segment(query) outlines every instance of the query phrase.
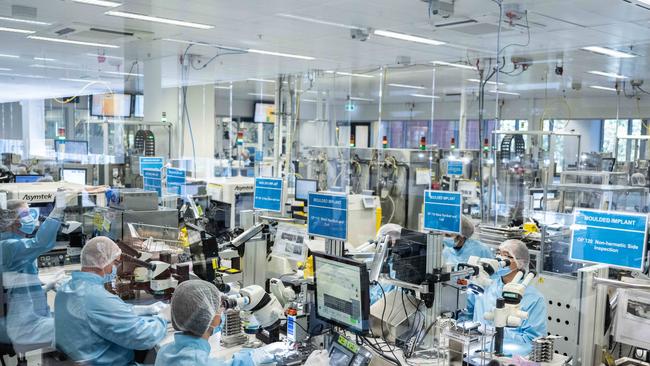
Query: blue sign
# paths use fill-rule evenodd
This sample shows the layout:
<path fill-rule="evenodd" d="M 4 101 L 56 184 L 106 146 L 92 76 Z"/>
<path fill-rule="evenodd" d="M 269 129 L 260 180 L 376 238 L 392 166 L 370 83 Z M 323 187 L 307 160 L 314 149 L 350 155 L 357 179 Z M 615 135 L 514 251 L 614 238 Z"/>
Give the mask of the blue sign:
<path fill-rule="evenodd" d="M 605 264 L 626 269 L 643 270 L 644 256 L 646 249 L 647 215 L 643 214 L 577 209 L 575 213 L 572 228 L 570 255 L 571 261 Z"/>
<path fill-rule="evenodd" d="M 308 205 L 309 209 L 308 216 L 308 234 L 338 240 L 347 240 L 347 227 L 348 219 L 347 215 L 348 207 L 347 195 L 319 193 L 309 192 Z"/>
<path fill-rule="evenodd" d="M 142 171 L 143 179 L 143 189 L 149 191 L 156 191 L 159 197 L 162 196 L 162 173 L 160 169 L 146 169 Z"/>
<path fill-rule="evenodd" d="M 255 178 L 254 201 L 253 208 L 256 209 L 277 212 L 281 212 L 283 203 L 283 178 Z"/>
<path fill-rule="evenodd" d="M 182 190 L 180 187 L 186 183 L 186 171 L 182 169 L 172 168 L 166 168 L 166 184 L 168 193 L 176 194 L 180 195 Z"/>
<path fill-rule="evenodd" d="M 140 175 L 144 176 L 144 170 L 161 170 L 164 164 L 164 158 L 162 157 L 141 157 L 139 158 L 140 166 Z"/>
<path fill-rule="evenodd" d="M 448 160 L 447 165 L 447 174 L 451 176 L 462 176 L 463 174 L 463 162 L 460 160 Z"/>
<path fill-rule="evenodd" d="M 432 230 L 450 233 L 460 234 L 461 230 L 462 202 L 461 193 L 457 192 L 438 191 L 426 190 L 424 193 L 424 228 L 427 230 Z"/>

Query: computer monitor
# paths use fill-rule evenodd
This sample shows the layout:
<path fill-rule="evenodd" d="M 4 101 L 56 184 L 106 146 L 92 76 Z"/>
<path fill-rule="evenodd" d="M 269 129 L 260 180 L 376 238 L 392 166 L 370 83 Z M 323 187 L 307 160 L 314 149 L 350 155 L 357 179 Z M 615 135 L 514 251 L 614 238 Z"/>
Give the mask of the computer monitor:
<path fill-rule="evenodd" d="M 309 193 L 314 193 L 318 191 L 318 180 L 302 179 L 296 179 L 295 184 L 295 199 L 298 200 L 303 201 L 307 204 Z"/>
<path fill-rule="evenodd" d="M 394 278 L 398 280 L 414 284 L 419 285 L 425 280 L 426 271 L 427 234 L 407 229 L 402 229 L 400 233 L 400 237 L 395 243 L 391 249 L 391 259 Z"/>
<path fill-rule="evenodd" d="M 140 95 L 134 95 L 134 103 L 132 111 L 133 111 L 133 117 L 142 118 L 144 117 L 144 95 L 138 94 Z"/>
<path fill-rule="evenodd" d="M 87 170 L 82 168 L 62 168 L 60 171 L 60 180 L 63 181 L 76 184 L 86 185 L 87 179 Z"/>
<path fill-rule="evenodd" d="M 604 171 L 608 172 L 612 172 L 616 162 L 616 159 L 614 158 L 602 158 L 601 163 L 601 170 Z"/>
<path fill-rule="evenodd" d="M 355 333 L 364 334 L 369 331 L 369 275 L 365 263 L 361 263 L 351 259 L 318 253 L 314 253 L 314 272 L 316 303 L 316 314 L 318 318 L 337 325 Z"/>
<path fill-rule="evenodd" d="M 15 183 L 29 183 L 36 182 L 40 179 L 44 177 L 43 175 L 34 175 L 28 174 L 26 175 L 15 175 Z"/>
<path fill-rule="evenodd" d="M 132 99 L 130 94 L 96 94 L 91 96 L 91 103 L 90 114 L 91 116 L 106 117 L 114 117 L 127 118 L 131 116 Z"/>
<path fill-rule="evenodd" d="M 87 141 L 75 140 L 54 140 L 54 144 L 55 150 L 57 154 L 63 154 L 62 158 L 67 161 L 81 161 L 81 157 L 88 155 L 88 145 Z"/>

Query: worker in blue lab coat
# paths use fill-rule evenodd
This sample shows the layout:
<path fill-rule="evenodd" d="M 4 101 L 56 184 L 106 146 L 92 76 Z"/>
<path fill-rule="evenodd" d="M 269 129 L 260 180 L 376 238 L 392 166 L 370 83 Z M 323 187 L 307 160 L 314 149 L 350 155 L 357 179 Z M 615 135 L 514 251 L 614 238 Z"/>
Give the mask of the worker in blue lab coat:
<path fill-rule="evenodd" d="M 461 230 L 460 234 L 447 234 L 445 239 L 442 240 L 445 247 L 443 250 L 443 260 L 445 264 L 450 264 L 455 265 L 459 263 L 467 263 L 470 256 L 476 256 L 480 258 L 493 258 L 494 256 L 491 250 L 479 241 L 472 238 L 474 231 L 474 225 L 470 219 L 465 216 L 461 216 Z"/>
<path fill-rule="evenodd" d="M 73 272 L 70 280 L 62 284 L 57 292 L 55 302 L 55 340 L 57 348 L 74 361 L 92 365 L 128 365 L 134 363 L 134 350 L 146 350 L 154 348 L 166 335 L 167 321 L 161 314 L 166 305 L 159 303 L 147 306 L 134 306 L 126 303 L 105 289 L 103 285 L 114 281 L 121 254 L 119 247 L 109 238 L 99 236 L 88 241 L 81 252 L 81 271 Z"/>
<path fill-rule="evenodd" d="M 39 227 L 38 210 L 29 207 L 26 201 L 18 200 L 8 200 L 5 209 L 0 210 L 0 236 L 2 283 L 6 296 L 7 312 L 6 316 L 0 320 L 0 343 L 12 344 L 19 353 L 34 349 L 34 345 L 51 346 L 54 333 L 54 323 L 47 302 L 46 293 L 38 276 L 37 257 L 54 247 L 57 233 L 60 227 L 64 209 L 60 207 L 55 208 L 44 222 Z"/>
<path fill-rule="evenodd" d="M 262 350 L 241 350 L 228 360 L 214 358 L 210 356 L 212 350 L 208 340 L 222 331 L 226 319 L 225 311 L 221 306 L 220 292 L 213 284 L 200 280 L 190 280 L 182 283 L 177 287 L 172 298 L 171 309 L 172 325 L 176 331 L 173 342 L 163 346 L 158 353 L 155 365 L 160 366 L 172 365 L 181 366 L 205 366 L 209 365 L 224 366 L 251 366 L 270 361 L 269 357 Z"/>
<path fill-rule="evenodd" d="M 525 244 L 518 240 L 507 240 L 500 245 L 497 255 L 510 260 L 510 266 L 499 270 L 498 277 L 492 285 L 488 287 L 482 295 L 469 294 L 465 319 L 478 322 L 489 327 L 493 322 L 485 320 L 485 313 L 493 310 L 496 305 L 497 298 L 502 296 L 504 285 L 510 283 L 514 278 L 518 271 L 528 272 L 530 260 L 529 251 Z M 514 328 L 506 327 L 504 334 L 504 353 L 511 355 L 517 355 L 526 356 L 532 349 L 532 342 L 535 338 L 547 335 L 547 312 L 546 301 L 543 295 L 531 284 L 526 288 L 519 309 L 528 313 L 528 318 L 523 320 L 521 326 Z"/>

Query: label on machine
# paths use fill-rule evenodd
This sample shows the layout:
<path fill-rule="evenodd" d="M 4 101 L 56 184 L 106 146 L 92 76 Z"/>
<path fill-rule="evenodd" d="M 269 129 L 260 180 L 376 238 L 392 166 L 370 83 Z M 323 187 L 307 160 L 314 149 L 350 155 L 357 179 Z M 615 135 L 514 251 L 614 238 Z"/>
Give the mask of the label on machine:
<path fill-rule="evenodd" d="M 450 233 L 460 234 L 461 230 L 462 200 L 461 193 L 455 192 L 425 190 L 424 195 L 424 229 L 428 230 L 439 231 Z"/>
<path fill-rule="evenodd" d="M 463 162 L 460 160 L 448 160 L 447 165 L 447 175 L 454 176 L 462 176 L 463 174 Z"/>
<path fill-rule="evenodd" d="M 151 169 L 145 169 L 143 172 L 143 189 L 149 191 L 157 191 L 159 198 L 162 194 L 162 174 L 161 170 Z"/>
<path fill-rule="evenodd" d="M 255 209 L 276 212 L 281 212 L 283 204 L 283 178 L 255 178 L 254 197 L 254 201 L 253 208 Z"/>
<path fill-rule="evenodd" d="M 164 158 L 162 157 L 139 157 L 140 169 L 140 175 L 144 176 L 144 170 L 160 170 L 163 168 L 164 162 Z"/>
<path fill-rule="evenodd" d="M 610 212 L 594 210 L 576 209 L 572 227 L 570 257 L 570 261 L 604 264 L 632 270 L 642 270 L 646 251 L 647 229 L 647 214 L 616 212 Z"/>
<path fill-rule="evenodd" d="M 172 168 L 166 168 L 166 180 L 167 192 L 180 195 L 182 194 L 182 187 L 186 182 L 186 170 L 182 169 Z"/>
<path fill-rule="evenodd" d="M 336 194 L 317 193 L 311 192 L 308 198 L 308 205 L 309 209 L 308 216 L 308 234 L 336 240 L 347 240 L 348 229 L 347 225 L 348 221 L 348 200 L 346 195 Z"/>

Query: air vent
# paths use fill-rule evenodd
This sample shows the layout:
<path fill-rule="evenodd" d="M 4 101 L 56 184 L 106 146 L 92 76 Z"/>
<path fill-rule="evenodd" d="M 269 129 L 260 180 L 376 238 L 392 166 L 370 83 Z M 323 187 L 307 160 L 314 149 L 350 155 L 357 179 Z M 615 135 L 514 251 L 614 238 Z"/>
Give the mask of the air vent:
<path fill-rule="evenodd" d="M 27 19 L 36 19 L 37 17 L 37 9 L 38 8 L 19 5 L 12 5 L 11 7 L 11 11 L 12 17 Z"/>
<path fill-rule="evenodd" d="M 448 97 L 460 97 L 461 95 L 461 93 L 445 93 L 445 96 Z"/>
<path fill-rule="evenodd" d="M 119 31 L 107 29 L 93 27 L 88 30 L 95 32 L 99 32 L 111 34 L 121 36 L 131 37 L 135 35 L 133 32 Z"/>
<path fill-rule="evenodd" d="M 444 23 L 439 24 L 435 24 L 435 28 L 440 28 L 456 26 L 468 24 L 477 23 L 477 21 L 473 19 L 469 19 L 465 20 L 462 20 Z"/>
<path fill-rule="evenodd" d="M 62 36 L 67 35 L 71 33 L 75 32 L 75 29 L 68 27 L 67 27 L 54 31 L 58 36 Z"/>

